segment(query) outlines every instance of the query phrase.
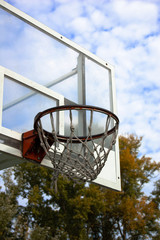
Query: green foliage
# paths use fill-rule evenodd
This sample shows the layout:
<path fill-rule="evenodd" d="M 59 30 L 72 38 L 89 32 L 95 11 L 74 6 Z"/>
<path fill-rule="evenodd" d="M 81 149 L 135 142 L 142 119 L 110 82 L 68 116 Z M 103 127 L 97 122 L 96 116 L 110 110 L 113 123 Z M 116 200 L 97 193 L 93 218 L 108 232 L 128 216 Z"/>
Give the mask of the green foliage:
<path fill-rule="evenodd" d="M 18 210 L 17 199 L 16 201 L 18 192 L 17 187 L 13 182 L 11 178 L 11 170 L 9 170 L 4 172 L 3 177 L 5 187 L 6 191 L 4 192 L 0 192 L 0 238 L 1 240 L 5 239 L 10 239 L 13 235 L 12 231 L 13 225 L 13 221 L 16 216 Z"/>
<path fill-rule="evenodd" d="M 125 194 L 130 195 L 134 195 L 138 198 L 139 197 L 143 194 L 142 189 L 145 183 L 148 183 L 153 176 L 154 176 L 154 172 L 160 168 L 160 164 L 158 164 L 155 162 L 151 160 L 152 159 L 144 156 L 140 157 L 139 158 L 139 148 L 141 144 L 142 138 L 139 138 L 133 135 L 130 135 L 126 137 L 122 136 L 120 138 L 120 156 L 121 168 L 122 188 Z"/>
<path fill-rule="evenodd" d="M 10 236 L 11 232 L 12 225 L 12 221 L 16 213 L 17 208 L 16 208 L 15 204 L 13 204 L 11 200 L 9 195 L 3 192 L 1 192 L 0 195 L 0 239 L 5 239 Z"/>
<path fill-rule="evenodd" d="M 48 227 L 44 228 L 46 227 L 41 227 L 37 225 L 36 225 L 31 232 L 30 239 L 33 240 L 44 240 L 49 239 L 47 240 L 56 239 L 51 237 L 49 232 L 50 228 L 49 227 L 47 228 Z"/>
<path fill-rule="evenodd" d="M 153 198 L 155 203 L 157 204 L 157 209 L 159 207 L 160 209 L 160 178 L 155 184 L 155 188 L 152 192 L 152 193 L 154 197 L 155 198 Z"/>
<path fill-rule="evenodd" d="M 5 192 L 0 192 L 0 239 L 7 239 L 7 237 L 13 237 L 9 239 L 43 239 L 54 239 L 87 240 L 92 239 L 94 240 L 99 239 L 106 240 L 131 239 L 135 240 L 146 239 L 158 239 L 160 229 L 158 220 L 160 216 L 160 202 L 159 198 L 160 192 L 160 180 L 156 184 L 152 195 L 148 197 L 144 195 L 143 190 L 144 184 L 149 182 L 158 170 L 160 165 L 156 163 L 149 158 L 144 156 L 139 157 L 139 149 L 141 144 L 142 138 L 132 135 L 125 136 L 120 136 L 121 178 L 122 176 L 122 192 L 117 192 L 92 184 L 87 185 L 81 184 L 76 184 L 60 175 L 57 184 L 58 191 L 55 191 L 53 177 L 53 172 L 50 170 L 31 163 L 25 163 L 14 168 L 14 172 L 15 181 L 13 181 L 11 170 L 4 172 L 3 176 L 6 188 Z M 25 199 L 27 202 L 24 206 L 17 202 L 18 195 Z"/>

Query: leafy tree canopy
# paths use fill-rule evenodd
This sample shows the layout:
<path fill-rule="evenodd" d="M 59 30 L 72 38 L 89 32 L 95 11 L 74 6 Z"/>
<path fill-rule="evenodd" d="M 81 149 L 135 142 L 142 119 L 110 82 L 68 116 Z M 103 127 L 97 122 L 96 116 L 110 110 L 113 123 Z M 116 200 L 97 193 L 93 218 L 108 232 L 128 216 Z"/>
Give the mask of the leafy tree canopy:
<path fill-rule="evenodd" d="M 60 175 L 57 183 L 58 191 L 55 191 L 53 177 L 53 172 L 50 170 L 31 163 L 25 163 L 18 166 L 13 169 L 14 182 L 11 176 L 11 170 L 4 172 L 3 176 L 6 188 L 5 192 L 0 192 L 0 215 L 1 239 L 8 239 L 3 237 L 12 235 L 13 239 L 72 239 L 70 240 L 107 239 L 132 239 L 136 240 L 145 239 L 158 239 L 160 229 L 158 220 L 160 215 L 159 203 L 160 205 L 159 197 L 160 181 L 156 183 L 153 195 L 147 196 L 143 193 L 143 186 L 150 181 L 154 176 L 155 172 L 159 170 L 160 165 L 149 158 L 145 156 L 140 156 L 139 149 L 141 145 L 142 139 L 134 135 L 120 136 L 120 154 L 121 166 L 122 192 L 117 192 L 92 184 L 76 184 Z M 27 202 L 24 206 L 17 201 L 18 197 L 24 198 Z M 7 214 L 6 221 L 2 221 L 5 211 Z M 4 199 L 6 203 L 5 208 L 3 203 Z"/>

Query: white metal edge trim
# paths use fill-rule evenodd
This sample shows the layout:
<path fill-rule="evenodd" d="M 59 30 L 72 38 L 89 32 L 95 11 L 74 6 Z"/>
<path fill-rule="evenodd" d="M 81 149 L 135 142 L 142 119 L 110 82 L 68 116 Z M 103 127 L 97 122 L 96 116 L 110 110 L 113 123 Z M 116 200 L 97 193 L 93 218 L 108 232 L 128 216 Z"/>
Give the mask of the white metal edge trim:
<path fill-rule="evenodd" d="M 115 152 L 116 164 L 115 165 L 117 177 L 116 175 L 117 179 L 118 183 L 119 181 L 119 187 L 121 191 L 121 179 L 120 164 L 120 160 L 119 145 L 119 140 L 117 135 L 117 138 L 115 146 Z"/>
<path fill-rule="evenodd" d="M 109 85 L 110 95 L 111 93 L 110 98 L 110 107 L 111 111 L 115 114 L 117 114 L 117 110 L 116 97 L 116 92 L 115 81 L 115 77 L 114 70 L 113 68 L 110 72 L 109 70 Z"/>
<path fill-rule="evenodd" d="M 40 164 L 42 166 L 47 167 L 53 169 L 53 164 L 51 163 L 52 162 L 44 158 Z"/>
<path fill-rule="evenodd" d="M 83 53 L 85 56 L 91 59 L 104 67 L 108 69 L 112 69 L 112 65 L 101 59 L 95 55 L 77 44 L 63 36 L 45 25 L 38 21 L 33 18 L 27 14 L 18 9 L 17 8 L 2 0 L 0 0 L 0 6 L 4 9 L 12 14 L 13 14 L 22 20 L 26 22 L 32 26 L 35 27 L 45 33 L 56 39 L 62 43 L 75 50 L 76 51 Z"/>
<path fill-rule="evenodd" d="M 105 187 L 119 191 L 121 191 L 121 184 L 119 179 L 117 182 L 115 182 L 113 180 L 113 182 L 106 179 L 105 179 L 98 177 L 97 178 L 97 179 L 92 182 L 100 185 L 101 185 Z"/>
<path fill-rule="evenodd" d="M 98 176 L 93 182 L 97 184 L 102 185 L 105 187 L 107 186 L 109 188 L 119 191 L 121 191 L 121 185 L 120 170 L 119 159 L 118 152 L 116 149 L 115 154 L 115 179 L 116 179 L 115 181 L 111 181 L 106 179 L 104 179 Z M 104 167 L 105 169 L 105 166 Z"/>
<path fill-rule="evenodd" d="M 110 79 L 109 84 L 110 84 L 109 88 L 110 86 L 110 92 L 112 96 L 109 97 L 111 97 L 110 100 L 112 106 L 111 107 L 111 111 L 115 114 L 117 115 L 117 108 L 116 93 L 115 78 L 115 74 L 114 69 L 111 70 L 109 74 L 110 74 Z M 115 147 L 115 168 L 117 169 L 115 169 L 117 181 L 119 182 L 119 187 L 121 190 L 121 181 L 120 164 L 119 147 L 119 142 L 118 135 L 116 140 Z"/>
<path fill-rule="evenodd" d="M 3 92 L 4 78 L 4 69 L 3 68 L 1 69 L 0 67 L 0 127 L 2 124 L 2 119 L 3 105 Z"/>
<path fill-rule="evenodd" d="M 4 127 L 0 126 L 0 134 L 2 134 L 10 138 L 13 138 L 19 141 L 23 140 L 22 139 L 22 134 L 17 132 Z"/>
<path fill-rule="evenodd" d="M 2 152 L 10 154 L 14 156 L 22 158 L 22 154 L 20 150 L 17 149 L 4 144 L 1 144 L 0 142 L 0 153 L 2 150 Z"/>
<path fill-rule="evenodd" d="M 4 74 L 5 76 L 9 77 L 14 80 L 36 91 L 51 97 L 52 98 L 57 99 L 55 100 L 59 100 L 65 98 L 61 95 L 48 88 L 30 80 L 27 78 L 25 78 L 25 77 L 10 70 L 1 66 L 0 67 L 0 72 L 3 68 Z"/>
<path fill-rule="evenodd" d="M 101 178 L 98 178 L 92 182 L 95 183 L 111 189 L 114 190 L 121 191 L 121 186 L 120 181 L 114 182 L 110 182 L 112 181 L 105 180 Z"/>

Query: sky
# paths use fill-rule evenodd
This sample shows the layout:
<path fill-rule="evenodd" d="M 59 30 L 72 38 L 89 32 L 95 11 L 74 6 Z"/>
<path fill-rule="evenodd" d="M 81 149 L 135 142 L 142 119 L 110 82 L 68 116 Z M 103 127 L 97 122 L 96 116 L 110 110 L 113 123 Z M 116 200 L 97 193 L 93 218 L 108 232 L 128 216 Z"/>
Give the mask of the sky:
<path fill-rule="evenodd" d="M 160 132 L 159 126 L 160 118 L 160 29 L 160 0 L 154 0 L 98 0 L 43 0 L 7 0 L 7 2 L 33 17 L 96 55 L 115 67 L 115 72 L 117 99 L 118 116 L 120 120 L 120 125 L 119 134 L 135 134 L 143 137 L 140 153 L 149 157 L 158 162 L 160 158 L 160 144 L 159 140 Z"/>

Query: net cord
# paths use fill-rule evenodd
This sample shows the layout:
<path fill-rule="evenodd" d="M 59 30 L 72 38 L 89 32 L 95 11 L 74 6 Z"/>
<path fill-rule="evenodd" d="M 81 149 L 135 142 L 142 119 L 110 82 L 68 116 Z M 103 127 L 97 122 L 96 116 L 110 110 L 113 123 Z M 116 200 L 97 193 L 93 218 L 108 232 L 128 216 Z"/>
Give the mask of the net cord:
<path fill-rule="evenodd" d="M 40 140 L 40 143 L 45 152 L 47 156 L 51 161 L 53 165 L 54 173 L 54 180 L 58 179 L 59 173 L 64 174 L 68 177 L 74 180 L 79 179 L 83 181 L 89 181 L 94 180 L 101 171 L 107 160 L 108 155 L 115 141 L 117 134 L 117 129 L 113 134 L 108 148 L 105 148 L 105 141 L 108 136 L 108 132 L 111 121 L 111 116 L 107 115 L 104 134 L 101 138 L 98 144 L 92 139 L 93 110 L 90 110 L 90 122 L 88 128 L 88 134 L 84 142 L 80 139 L 79 139 L 75 132 L 75 128 L 73 122 L 72 110 L 69 110 L 70 128 L 70 135 L 66 143 L 59 141 L 55 128 L 54 119 L 53 113 L 50 113 L 50 119 L 52 131 L 52 135 L 54 140 L 52 146 L 48 143 L 48 138 L 45 134 L 45 132 L 43 129 L 41 119 L 39 119 L 38 124 L 38 128 L 37 128 Z M 73 148 L 73 138 L 78 140 L 81 145 L 79 152 Z M 56 151 L 61 146 L 61 152 Z M 90 149 L 89 145 L 92 145 L 92 149 Z M 92 161 L 89 159 L 93 159 Z"/>

